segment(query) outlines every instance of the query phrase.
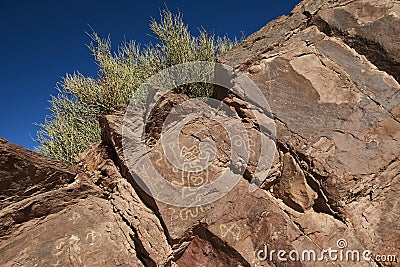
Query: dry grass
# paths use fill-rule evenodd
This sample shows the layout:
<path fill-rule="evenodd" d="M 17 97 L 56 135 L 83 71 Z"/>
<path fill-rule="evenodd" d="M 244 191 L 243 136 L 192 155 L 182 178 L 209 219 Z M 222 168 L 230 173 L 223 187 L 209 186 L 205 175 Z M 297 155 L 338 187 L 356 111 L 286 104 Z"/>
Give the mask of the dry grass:
<path fill-rule="evenodd" d="M 57 85 L 58 95 L 51 98 L 50 103 L 50 114 L 43 123 L 39 124 L 40 129 L 37 133 L 37 141 L 40 145 L 35 149 L 39 152 L 66 162 L 73 163 L 76 156 L 92 143 L 100 141 L 100 128 L 98 122 L 98 117 L 103 114 L 108 114 L 122 106 L 127 106 L 137 88 L 148 78 L 161 70 L 177 64 L 194 61 L 215 61 L 218 55 L 230 49 L 237 42 L 229 40 L 226 36 L 218 37 L 200 28 L 198 37 L 191 35 L 187 25 L 183 22 L 181 14 L 174 14 L 168 10 L 162 10 L 160 21 L 152 20 L 150 24 L 150 28 L 156 40 L 155 44 L 142 47 L 133 41 L 124 43 L 119 46 L 117 52 L 112 52 L 110 38 L 102 39 L 94 32 L 90 35 L 92 42 L 88 47 L 93 54 L 99 69 L 97 79 L 86 77 L 78 72 L 66 75 Z M 212 86 L 204 84 L 193 84 L 176 88 L 177 92 L 184 93 L 192 97 L 200 97 L 209 96 L 212 91 Z"/>

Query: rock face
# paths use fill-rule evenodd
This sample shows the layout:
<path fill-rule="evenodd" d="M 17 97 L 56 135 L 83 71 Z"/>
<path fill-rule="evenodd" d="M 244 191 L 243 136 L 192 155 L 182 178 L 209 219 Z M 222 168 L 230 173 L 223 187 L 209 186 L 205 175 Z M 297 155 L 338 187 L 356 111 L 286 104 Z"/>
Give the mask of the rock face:
<path fill-rule="evenodd" d="M 399 190 L 400 108 L 399 64 L 400 60 L 399 44 L 399 1 L 337 1 L 333 3 L 322 1 L 305 1 L 296 7 L 290 15 L 269 24 L 240 44 L 237 48 L 220 58 L 221 62 L 232 65 L 249 74 L 267 97 L 277 123 L 277 142 L 281 153 L 282 175 L 272 188 L 272 194 L 300 214 L 290 216 L 307 234 L 316 230 L 305 224 L 303 213 L 309 213 L 310 187 L 318 196 L 312 208 L 320 216 L 330 216 L 335 224 L 339 222 L 355 235 L 362 246 L 372 251 L 389 254 L 399 251 L 399 228 L 395 221 L 399 220 L 398 200 L 393 194 Z M 313 234 L 311 238 L 319 245 L 323 245 L 321 235 L 328 235 L 326 228 L 323 233 Z M 287 169 L 288 164 L 293 165 Z"/>
<path fill-rule="evenodd" d="M 136 123 L 147 114 L 139 111 L 127 119 L 122 111 L 100 118 L 103 132 L 102 143 L 94 144 L 78 157 L 76 166 L 71 166 L 49 159 L 0 139 L 0 266 L 399 266 L 400 252 L 400 159 L 400 38 L 400 4 L 397 0 L 337 1 L 305 0 L 290 13 L 268 24 L 221 57 L 219 61 L 245 73 L 260 89 L 268 101 L 276 127 L 276 145 L 272 165 L 259 188 L 251 185 L 261 155 L 259 148 L 262 140 L 268 139 L 255 119 L 256 104 L 218 86 L 213 95 L 228 107 L 221 114 L 224 126 L 242 124 L 250 141 L 248 163 L 244 168 L 231 154 L 243 156 L 230 145 L 229 136 L 221 125 L 210 117 L 189 121 L 177 136 L 174 131 L 183 117 L 178 115 L 172 117 L 164 129 L 164 121 L 189 97 L 169 92 L 150 107 L 143 137 L 148 149 L 127 159 L 123 149 L 123 124 L 128 125 L 133 134 L 140 130 Z M 224 173 L 235 184 L 223 197 L 205 205 L 182 207 L 167 204 L 148 194 L 140 183 L 143 175 L 139 167 L 145 156 L 149 157 L 153 166 L 163 178 L 174 184 L 196 187 L 215 181 Z M 205 169 L 197 171 L 177 170 L 163 153 L 165 139 L 168 143 L 179 140 L 182 155 L 189 159 L 198 158 L 203 147 L 211 141 L 216 144 L 215 154 Z M 215 110 L 204 103 L 187 107 L 191 111 Z M 336 249 L 336 261 L 327 256 Z M 370 251 L 370 260 L 364 260 L 365 255 Z M 237 81 L 232 79 L 233 88 Z"/>
<path fill-rule="evenodd" d="M 30 153 L 23 149 L 0 138 L 0 163 L 1 167 L 0 172 L 0 208 L 2 209 L 8 205 L 21 200 L 30 196 L 35 195 L 56 189 L 61 187 L 68 183 L 72 182 L 78 172 L 71 166 L 59 163 L 58 161 L 46 158 L 42 155 Z"/>
<path fill-rule="evenodd" d="M 107 176 L 105 184 L 109 187 L 100 187 L 95 184 L 94 176 L 90 177 L 77 166 L 75 168 L 44 157 L 7 142 L 3 138 L 1 145 L 1 162 L 12 163 L 11 166 L 2 164 L 2 190 L 13 189 L 13 201 L 0 210 L 0 227 L 1 239 L 0 252 L 2 256 L 0 260 L 0 266 L 138 266 L 143 266 L 142 262 L 137 258 L 134 240 L 135 233 L 115 210 L 108 197 L 108 188 L 114 184 L 119 182 L 118 177 L 119 172 L 112 173 L 116 165 L 107 166 L 107 156 L 99 153 L 104 172 Z M 95 167 L 99 162 L 93 162 L 89 169 Z M 36 189 L 27 194 L 26 190 L 33 187 Z M 3 172 L 9 170 L 13 166 L 11 173 Z M 11 178 L 20 180 L 8 182 Z"/>

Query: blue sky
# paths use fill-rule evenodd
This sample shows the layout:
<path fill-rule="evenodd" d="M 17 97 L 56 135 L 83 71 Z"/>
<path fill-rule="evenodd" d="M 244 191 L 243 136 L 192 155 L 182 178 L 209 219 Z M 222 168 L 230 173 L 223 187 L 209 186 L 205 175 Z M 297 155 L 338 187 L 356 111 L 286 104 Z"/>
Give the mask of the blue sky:
<path fill-rule="evenodd" d="M 300 0 L 266 1 L 193 1 L 163 0 L 133 1 L 125 0 L 103 1 L 82 0 L 56 1 L 5 0 L 0 2 L 0 111 L 1 117 L 0 136 L 31 150 L 37 145 L 30 137 L 36 137 L 37 128 L 33 123 L 42 122 L 48 113 L 50 94 L 56 94 L 55 85 L 67 73 L 78 71 L 87 76 L 97 77 L 97 67 L 86 45 L 91 41 L 85 32 L 90 32 L 89 24 L 102 37 L 110 35 L 114 48 L 124 40 L 135 40 L 145 45 L 152 39 L 148 25 L 151 18 L 159 18 L 159 9 L 166 6 L 172 11 L 179 11 L 183 13 L 184 20 L 190 27 L 192 33 L 197 33 L 197 27 L 203 27 L 220 35 L 227 34 L 231 37 L 241 37 L 243 32 L 247 36 L 259 29 L 272 19 L 284 14 L 288 14 Z"/>

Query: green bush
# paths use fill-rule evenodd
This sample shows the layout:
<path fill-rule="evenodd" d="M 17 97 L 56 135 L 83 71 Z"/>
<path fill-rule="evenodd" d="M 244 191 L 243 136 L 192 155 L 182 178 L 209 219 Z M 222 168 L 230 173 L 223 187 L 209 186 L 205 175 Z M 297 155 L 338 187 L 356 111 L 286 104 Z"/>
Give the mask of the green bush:
<path fill-rule="evenodd" d="M 39 145 L 35 150 L 48 156 L 53 157 L 65 162 L 74 163 L 74 157 L 92 143 L 100 141 L 100 128 L 98 122 L 98 117 L 103 114 L 109 114 L 121 107 L 126 107 L 137 88 L 148 78 L 163 69 L 177 64 L 194 61 L 215 61 L 218 55 L 230 49 L 237 42 L 229 39 L 225 36 L 219 37 L 200 28 L 198 36 L 192 36 L 183 20 L 181 14 L 174 14 L 167 10 L 162 10 L 160 21 L 152 20 L 149 26 L 156 39 L 155 44 L 150 44 L 142 48 L 133 41 L 124 43 L 118 47 L 117 52 L 112 52 L 110 38 L 102 39 L 94 32 L 89 35 L 93 41 L 88 47 L 93 54 L 99 69 L 97 79 L 86 77 L 80 73 L 68 74 L 57 84 L 58 95 L 50 98 L 50 115 L 46 117 L 45 122 L 38 124 L 40 128 L 37 134 L 37 141 Z M 210 95 L 212 89 L 211 85 L 197 85 L 176 88 L 177 92 L 184 93 L 192 97 L 200 97 Z"/>

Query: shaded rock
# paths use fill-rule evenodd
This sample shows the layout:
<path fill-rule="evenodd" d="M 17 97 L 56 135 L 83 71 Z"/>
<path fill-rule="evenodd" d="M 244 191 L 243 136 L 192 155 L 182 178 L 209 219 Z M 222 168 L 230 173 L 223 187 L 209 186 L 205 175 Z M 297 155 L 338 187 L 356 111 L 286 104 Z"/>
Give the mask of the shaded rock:
<path fill-rule="evenodd" d="M 310 208 L 314 205 L 314 200 L 317 199 L 318 195 L 308 184 L 304 173 L 301 168 L 290 154 L 284 154 L 283 159 L 283 166 L 282 173 L 280 178 L 275 184 L 273 190 L 273 194 L 278 198 L 282 199 L 285 203 L 285 204 L 298 211 L 303 212 Z"/>
<path fill-rule="evenodd" d="M 248 266 L 244 260 L 237 255 L 232 255 L 224 251 L 224 248 L 219 248 L 213 247 L 219 242 L 214 239 L 213 240 L 208 233 L 206 237 L 210 240 L 205 240 L 196 235 L 190 243 L 190 244 L 182 255 L 177 262 L 177 266 L 220 266 L 218 267 L 227 266 Z M 236 258 L 239 257 L 239 259 Z"/>
<path fill-rule="evenodd" d="M 29 152 L 21 147 L 11 143 L 4 139 L 0 139 L 0 209 L 12 203 L 23 199 L 32 195 L 46 192 L 50 190 L 59 188 L 69 182 L 73 182 L 74 178 L 77 174 L 77 170 L 73 167 L 53 159 L 47 158 L 40 154 Z"/>
<path fill-rule="evenodd" d="M 129 238 L 134 242 L 142 261 L 148 266 L 160 266 L 167 262 L 172 252 L 170 245 L 168 243 L 162 226 L 154 212 L 143 203 L 129 182 L 121 176 L 121 173 L 109 155 L 110 149 L 103 145 L 99 144 L 95 144 L 79 156 L 79 164 L 87 170 L 96 184 L 109 194 L 108 199 L 113 209 L 113 212 L 135 233 Z"/>
<path fill-rule="evenodd" d="M 357 1 L 352 2 L 339 7 L 334 7 L 327 8 L 318 13 L 316 19 L 318 26 L 325 25 L 325 33 L 341 38 L 345 43 L 356 50 L 359 54 L 363 55 L 373 64 L 381 70 L 386 72 L 399 82 L 400 80 L 400 51 L 398 43 L 400 20 L 398 16 L 399 10 L 399 5 L 394 1 L 369 1 L 365 2 Z"/>
<path fill-rule="evenodd" d="M 130 240 L 129 236 L 134 234 L 130 228 L 120 219 L 115 215 L 107 200 L 98 198 L 90 197 L 55 214 L 50 215 L 36 223 L 35 226 L 6 242 L 2 242 L 0 247 L 1 255 L 0 264 L 3 266 L 15 266 L 21 264 L 25 266 L 114 266 L 120 265 L 129 266 L 143 266 L 136 256 L 134 243 Z"/>
<path fill-rule="evenodd" d="M 18 265 L 29 266 L 112 266 L 118 265 L 131 266 L 143 266 L 142 262 L 137 258 L 135 250 L 136 246 L 131 237 L 135 236 L 135 232 L 114 212 L 113 207 L 106 199 L 103 191 L 93 183 L 92 179 L 86 174 L 80 171 L 78 167 L 72 168 L 55 160 L 48 159 L 37 154 L 21 148 L 17 148 L 20 157 L 11 157 L 6 160 L 13 160 L 14 166 L 23 166 L 27 169 L 18 168 L 13 170 L 7 177 L 22 178 L 26 175 L 37 178 L 41 191 L 33 191 L 24 198 L 10 204 L 0 210 L 0 229 L 1 237 L 0 252 L 2 256 L 0 260 L 0 266 L 14 266 Z M 74 173 L 73 180 L 57 180 L 56 187 L 46 175 L 40 172 L 30 173 L 26 170 L 47 170 L 49 176 L 68 177 L 73 169 L 79 174 Z M 8 144 L 8 148 L 2 149 L 1 154 L 10 153 L 10 147 L 15 149 L 16 145 Z M 36 174 L 44 175 L 40 177 L 33 176 Z M 24 189 L 21 184 L 20 191 Z M 61 167 L 65 168 L 62 173 Z M 3 167 L 3 171 L 8 169 Z"/>
<path fill-rule="evenodd" d="M 202 240 L 196 236 L 195 236 L 188 247 L 185 252 L 182 256 L 177 262 L 177 266 L 230 266 L 220 261 L 220 256 L 214 250 L 211 244 L 207 242 Z"/>
<path fill-rule="evenodd" d="M 45 217 L 61 211 L 91 195 L 96 196 L 100 196 L 103 194 L 89 181 L 87 176 L 83 174 L 79 174 L 74 182 L 58 189 L 32 196 L 11 204 L 0 210 L 0 240 L 3 240 L 11 238 L 17 235 L 21 232 L 26 231 L 35 226 Z"/>
<path fill-rule="evenodd" d="M 155 143 L 159 139 L 163 129 L 163 123 L 171 112 L 174 107 L 184 102 L 185 101 L 190 100 L 188 96 L 181 94 L 175 94 L 168 92 L 162 95 L 158 96 L 157 93 L 160 94 L 162 91 L 156 89 L 153 89 L 153 94 L 149 93 L 149 97 L 148 102 L 150 105 L 146 110 L 146 114 L 143 114 L 145 121 L 145 134 L 146 142 L 150 145 Z"/>

